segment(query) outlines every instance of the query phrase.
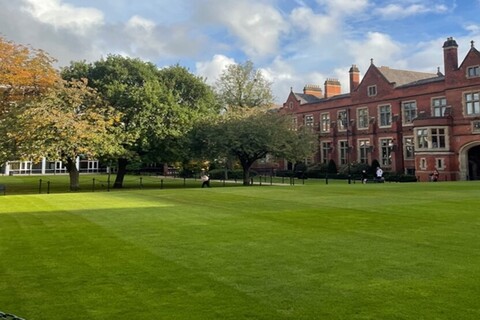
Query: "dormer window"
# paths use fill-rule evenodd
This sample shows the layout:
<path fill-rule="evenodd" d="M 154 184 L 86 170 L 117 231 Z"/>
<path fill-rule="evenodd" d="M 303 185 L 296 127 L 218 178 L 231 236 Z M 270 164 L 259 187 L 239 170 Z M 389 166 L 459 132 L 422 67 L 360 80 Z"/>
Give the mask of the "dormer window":
<path fill-rule="evenodd" d="M 288 105 L 289 109 L 293 109 L 293 103 L 291 100 Z"/>
<path fill-rule="evenodd" d="M 369 97 L 376 96 L 377 94 L 377 86 L 375 85 L 371 85 L 373 86 L 368 86 L 367 91 L 368 89 L 368 95 Z"/>
<path fill-rule="evenodd" d="M 478 77 L 480 76 L 480 66 L 472 66 L 467 68 L 467 78 Z"/>

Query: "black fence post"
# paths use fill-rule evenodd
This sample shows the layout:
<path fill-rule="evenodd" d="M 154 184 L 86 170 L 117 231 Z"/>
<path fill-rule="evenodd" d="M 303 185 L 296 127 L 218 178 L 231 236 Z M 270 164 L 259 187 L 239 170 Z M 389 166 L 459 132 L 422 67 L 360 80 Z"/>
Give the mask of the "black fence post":
<path fill-rule="evenodd" d="M 42 192 L 42 179 L 39 179 L 39 194 L 43 193 Z"/>
<path fill-rule="evenodd" d="M 95 192 L 95 178 L 93 178 L 92 181 L 92 192 Z"/>
<path fill-rule="evenodd" d="M 140 177 L 140 188 L 143 188 L 143 179 L 144 178 Z"/>
<path fill-rule="evenodd" d="M 109 193 L 110 189 L 110 171 L 107 178 L 107 190 Z"/>
<path fill-rule="evenodd" d="M 47 181 L 47 194 L 51 193 L 50 192 L 50 181 Z"/>

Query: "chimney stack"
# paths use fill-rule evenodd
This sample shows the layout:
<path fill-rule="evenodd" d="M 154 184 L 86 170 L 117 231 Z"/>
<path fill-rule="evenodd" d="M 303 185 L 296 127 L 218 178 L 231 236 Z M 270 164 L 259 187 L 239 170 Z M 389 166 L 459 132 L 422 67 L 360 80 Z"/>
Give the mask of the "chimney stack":
<path fill-rule="evenodd" d="M 360 82 L 360 73 L 358 68 L 355 64 L 350 68 L 349 72 L 350 80 L 350 93 L 352 93 L 358 86 Z"/>
<path fill-rule="evenodd" d="M 458 54 L 457 50 L 458 46 L 456 42 L 453 38 L 454 37 L 449 37 L 444 43 L 443 47 L 444 53 L 444 63 L 445 75 L 447 76 L 453 71 L 457 70 L 458 68 Z"/>
<path fill-rule="evenodd" d="M 341 92 L 341 86 L 340 82 L 336 79 L 327 79 L 324 84 L 325 98 L 329 98 L 340 94 Z"/>
<path fill-rule="evenodd" d="M 320 86 L 318 85 L 308 84 L 304 86 L 303 93 L 306 94 L 312 95 L 318 98 L 322 98 L 323 96 L 322 90 Z"/>

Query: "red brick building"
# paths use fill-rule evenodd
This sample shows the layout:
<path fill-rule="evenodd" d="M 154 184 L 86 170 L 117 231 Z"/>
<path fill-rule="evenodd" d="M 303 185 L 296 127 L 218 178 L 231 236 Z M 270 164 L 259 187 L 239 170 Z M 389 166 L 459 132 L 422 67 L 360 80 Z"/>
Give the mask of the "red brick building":
<path fill-rule="evenodd" d="M 458 46 L 454 38 L 448 38 L 443 45 L 444 61 L 444 73 L 426 73 L 378 67 L 372 61 L 362 80 L 358 69 L 354 64 L 349 72 L 350 78 L 350 92 L 342 94 L 340 84 L 336 79 L 326 79 L 323 89 L 319 86 L 306 85 L 302 93 L 290 93 L 280 112 L 292 114 L 294 123 L 298 126 L 310 126 L 318 133 L 319 139 L 318 151 L 312 159 L 307 159 L 308 164 L 326 163 L 332 159 L 339 165 L 356 162 L 371 164 L 373 160 L 378 160 L 385 171 L 414 174 L 422 181 L 427 181 L 433 170 L 437 169 L 440 174 L 440 180 L 469 180 L 480 179 L 480 52 L 475 48 L 472 40 L 470 49 L 460 64 L 458 58 Z"/>

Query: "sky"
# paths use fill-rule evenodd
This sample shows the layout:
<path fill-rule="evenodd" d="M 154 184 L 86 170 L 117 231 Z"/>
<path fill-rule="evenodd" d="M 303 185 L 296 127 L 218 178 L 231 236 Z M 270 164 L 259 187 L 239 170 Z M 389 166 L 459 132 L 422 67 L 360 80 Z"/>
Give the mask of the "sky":
<path fill-rule="evenodd" d="M 0 35 L 10 41 L 44 50 L 57 59 L 57 67 L 68 66 L 71 61 L 85 60 L 91 63 L 114 53 L 153 62 L 160 68 L 177 64 L 186 67 L 193 73 L 206 79 L 207 83 L 213 84 L 227 65 L 251 60 L 271 83 L 276 103 L 281 104 L 286 100 L 290 91 L 301 92 L 306 84 L 323 85 L 326 79 L 338 79 L 342 85 L 342 92 L 349 92 L 348 71 L 353 64 L 358 66 L 362 77 L 373 59 L 374 65 L 400 69 L 436 73 L 438 66 L 443 73 L 443 42 L 450 36 L 458 42 L 459 62 L 463 60 L 473 40 L 480 49 L 480 0 L 207 0 L 0 0 Z"/>

